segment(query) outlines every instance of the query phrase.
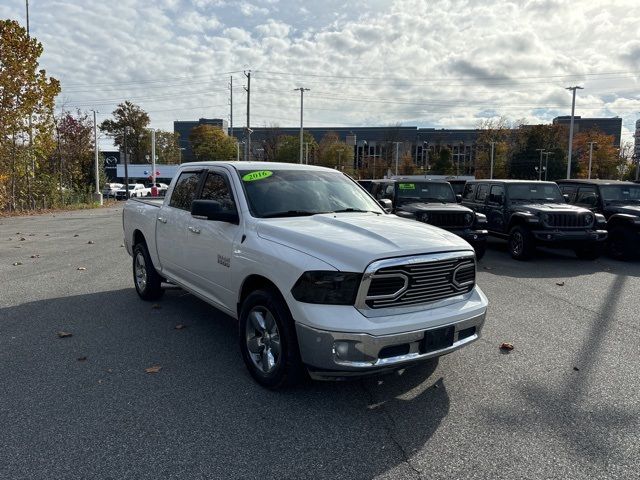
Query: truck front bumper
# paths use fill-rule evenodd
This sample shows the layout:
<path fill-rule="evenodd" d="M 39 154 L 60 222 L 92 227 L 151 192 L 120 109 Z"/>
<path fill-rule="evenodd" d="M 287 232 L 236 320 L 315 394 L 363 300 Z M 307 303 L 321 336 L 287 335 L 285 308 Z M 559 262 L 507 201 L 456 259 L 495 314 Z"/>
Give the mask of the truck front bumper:
<path fill-rule="evenodd" d="M 394 370 L 413 363 L 447 354 L 473 342 L 478 339 L 485 320 L 486 308 L 481 313 L 447 324 L 431 328 L 378 336 L 365 333 L 350 333 L 321 330 L 297 323 L 296 328 L 301 354 L 312 378 L 317 379 L 336 379 L 382 372 L 388 370 Z"/>
<path fill-rule="evenodd" d="M 554 244 L 569 243 L 596 242 L 604 242 L 607 238 L 607 230 L 580 230 L 576 231 L 566 230 L 535 230 L 532 232 L 537 242 Z"/>

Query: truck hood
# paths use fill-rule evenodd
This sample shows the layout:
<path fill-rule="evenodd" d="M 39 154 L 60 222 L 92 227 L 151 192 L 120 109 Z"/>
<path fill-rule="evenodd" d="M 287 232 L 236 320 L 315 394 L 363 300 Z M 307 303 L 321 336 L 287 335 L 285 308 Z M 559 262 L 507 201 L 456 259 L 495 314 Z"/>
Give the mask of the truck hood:
<path fill-rule="evenodd" d="M 398 206 L 396 210 L 413 213 L 424 212 L 436 212 L 434 211 L 452 213 L 457 212 L 470 213 L 471 209 L 457 203 L 425 202 L 418 202 L 414 203 L 404 203 Z"/>
<path fill-rule="evenodd" d="M 378 215 L 371 213 L 341 213 L 337 214 L 321 214 L 305 217 L 265 219 L 258 221 L 257 230 L 258 237 L 290 247 L 316 257 L 342 271 L 351 271 L 362 272 L 373 261 L 385 258 L 458 250 L 473 250 L 469 244 L 457 236 L 446 231 L 414 220 L 400 218 L 394 215 Z"/>
<path fill-rule="evenodd" d="M 585 208 L 570 204 L 554 203 L 518 203 L 514 205 L 514 210 L 519 211 L 554 213 L 571 212 L 589 212 L 589 210 Z"/>
<path fill-rule="evenodd" d="M 640 216 L 640 205 L 621 205 L 617 204 L 619 205 L 608 206 L 607 210 L 611 213 L 623 213 L 638 216 Z"/>

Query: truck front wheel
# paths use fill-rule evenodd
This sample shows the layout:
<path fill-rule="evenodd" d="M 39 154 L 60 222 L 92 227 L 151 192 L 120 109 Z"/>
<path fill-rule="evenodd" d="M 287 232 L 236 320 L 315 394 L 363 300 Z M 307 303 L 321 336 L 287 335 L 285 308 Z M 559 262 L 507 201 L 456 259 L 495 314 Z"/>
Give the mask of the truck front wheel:
<path fill-rule="evenodd" d="M 617 226 L 609 231 L 608 244 L 608 248 L 610 256 L 618 260 L 623 260 L 630 259 L 634 257 L 635 242 L 633 232 L 628 228 L 621 226 Z"/>
<path fill-rule="evenodd" d="M 242 304 L 239 320 L 239 345 L 243 359 L 252 377 L 261 385 L 270 389 L 277 389 L 293 385 L 299 382 L 304 376 L 304 370 L 299 352 L 294 321 L 283 299 L 277 292 L 267 288 L 263 290 L 257 290 L 248 295 Z"/>
<path fill-rule="evenodd" d="M 133 277 L 136 290 L 139 296 L 144 300 L 155 300 L 161 297 L 164 292 L 161 285 L 162 279 L 155 269 L 151 260 L 147 247 L 145 243 L 139 243 L 135 245 L 133 252 Z"/>
<path fill-rule="evenodd" d="M 509 250 L 512 258 L 519 260 L 528 260 L 533 256 L 535 249 L 535 241 L 531 233 L 523 226 L 517 225 L 510 230 L 509 241 L 508 240 Z"/>

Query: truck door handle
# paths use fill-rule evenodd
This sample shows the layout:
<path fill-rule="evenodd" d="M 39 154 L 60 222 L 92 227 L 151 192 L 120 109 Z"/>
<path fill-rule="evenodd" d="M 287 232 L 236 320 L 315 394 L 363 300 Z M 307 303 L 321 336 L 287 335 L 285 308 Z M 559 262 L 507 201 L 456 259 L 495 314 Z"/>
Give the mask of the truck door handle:
<path fill-rule="evenodd" d="M 195 227 L 189 225 L 188 230 L 192 232 L 192 233 L 199 234 L 201 230 Z"/>
<path fill-rule="evenodd" d="M 163 217 L 158 217 L 157 220 L 162 223 L 165 224 L 167 223 L 167 219 Z"/>

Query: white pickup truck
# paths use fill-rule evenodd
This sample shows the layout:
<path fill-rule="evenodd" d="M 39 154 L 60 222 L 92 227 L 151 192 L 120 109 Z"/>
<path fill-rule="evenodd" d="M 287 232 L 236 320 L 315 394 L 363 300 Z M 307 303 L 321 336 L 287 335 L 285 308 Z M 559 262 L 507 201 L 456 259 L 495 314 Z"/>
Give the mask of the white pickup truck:
<path fill-rule="evenodd" d="M 339 378 L 401 368 L 418 361 L 446 354 L 479 339 L 489 302 L 476 283 L 476 262 L 473 248 L 460 237 L 430 225 L 390 215 L 363 189 L 347 176 L 335 170 L 302 165 L 254 162 L 201 162 L 181 165 L 164 200 L 130 200 L 124 207 L 123 218 L 125 245 L 133 260 L 133 280 L 139 296 L 148 301 L 162 296 L 162 282 L 173 282 L 239 321 L 239 345 L 246 367 L 257 382 L 272 389 L 295 383 L 308 373 L 313 379 Z"/>

